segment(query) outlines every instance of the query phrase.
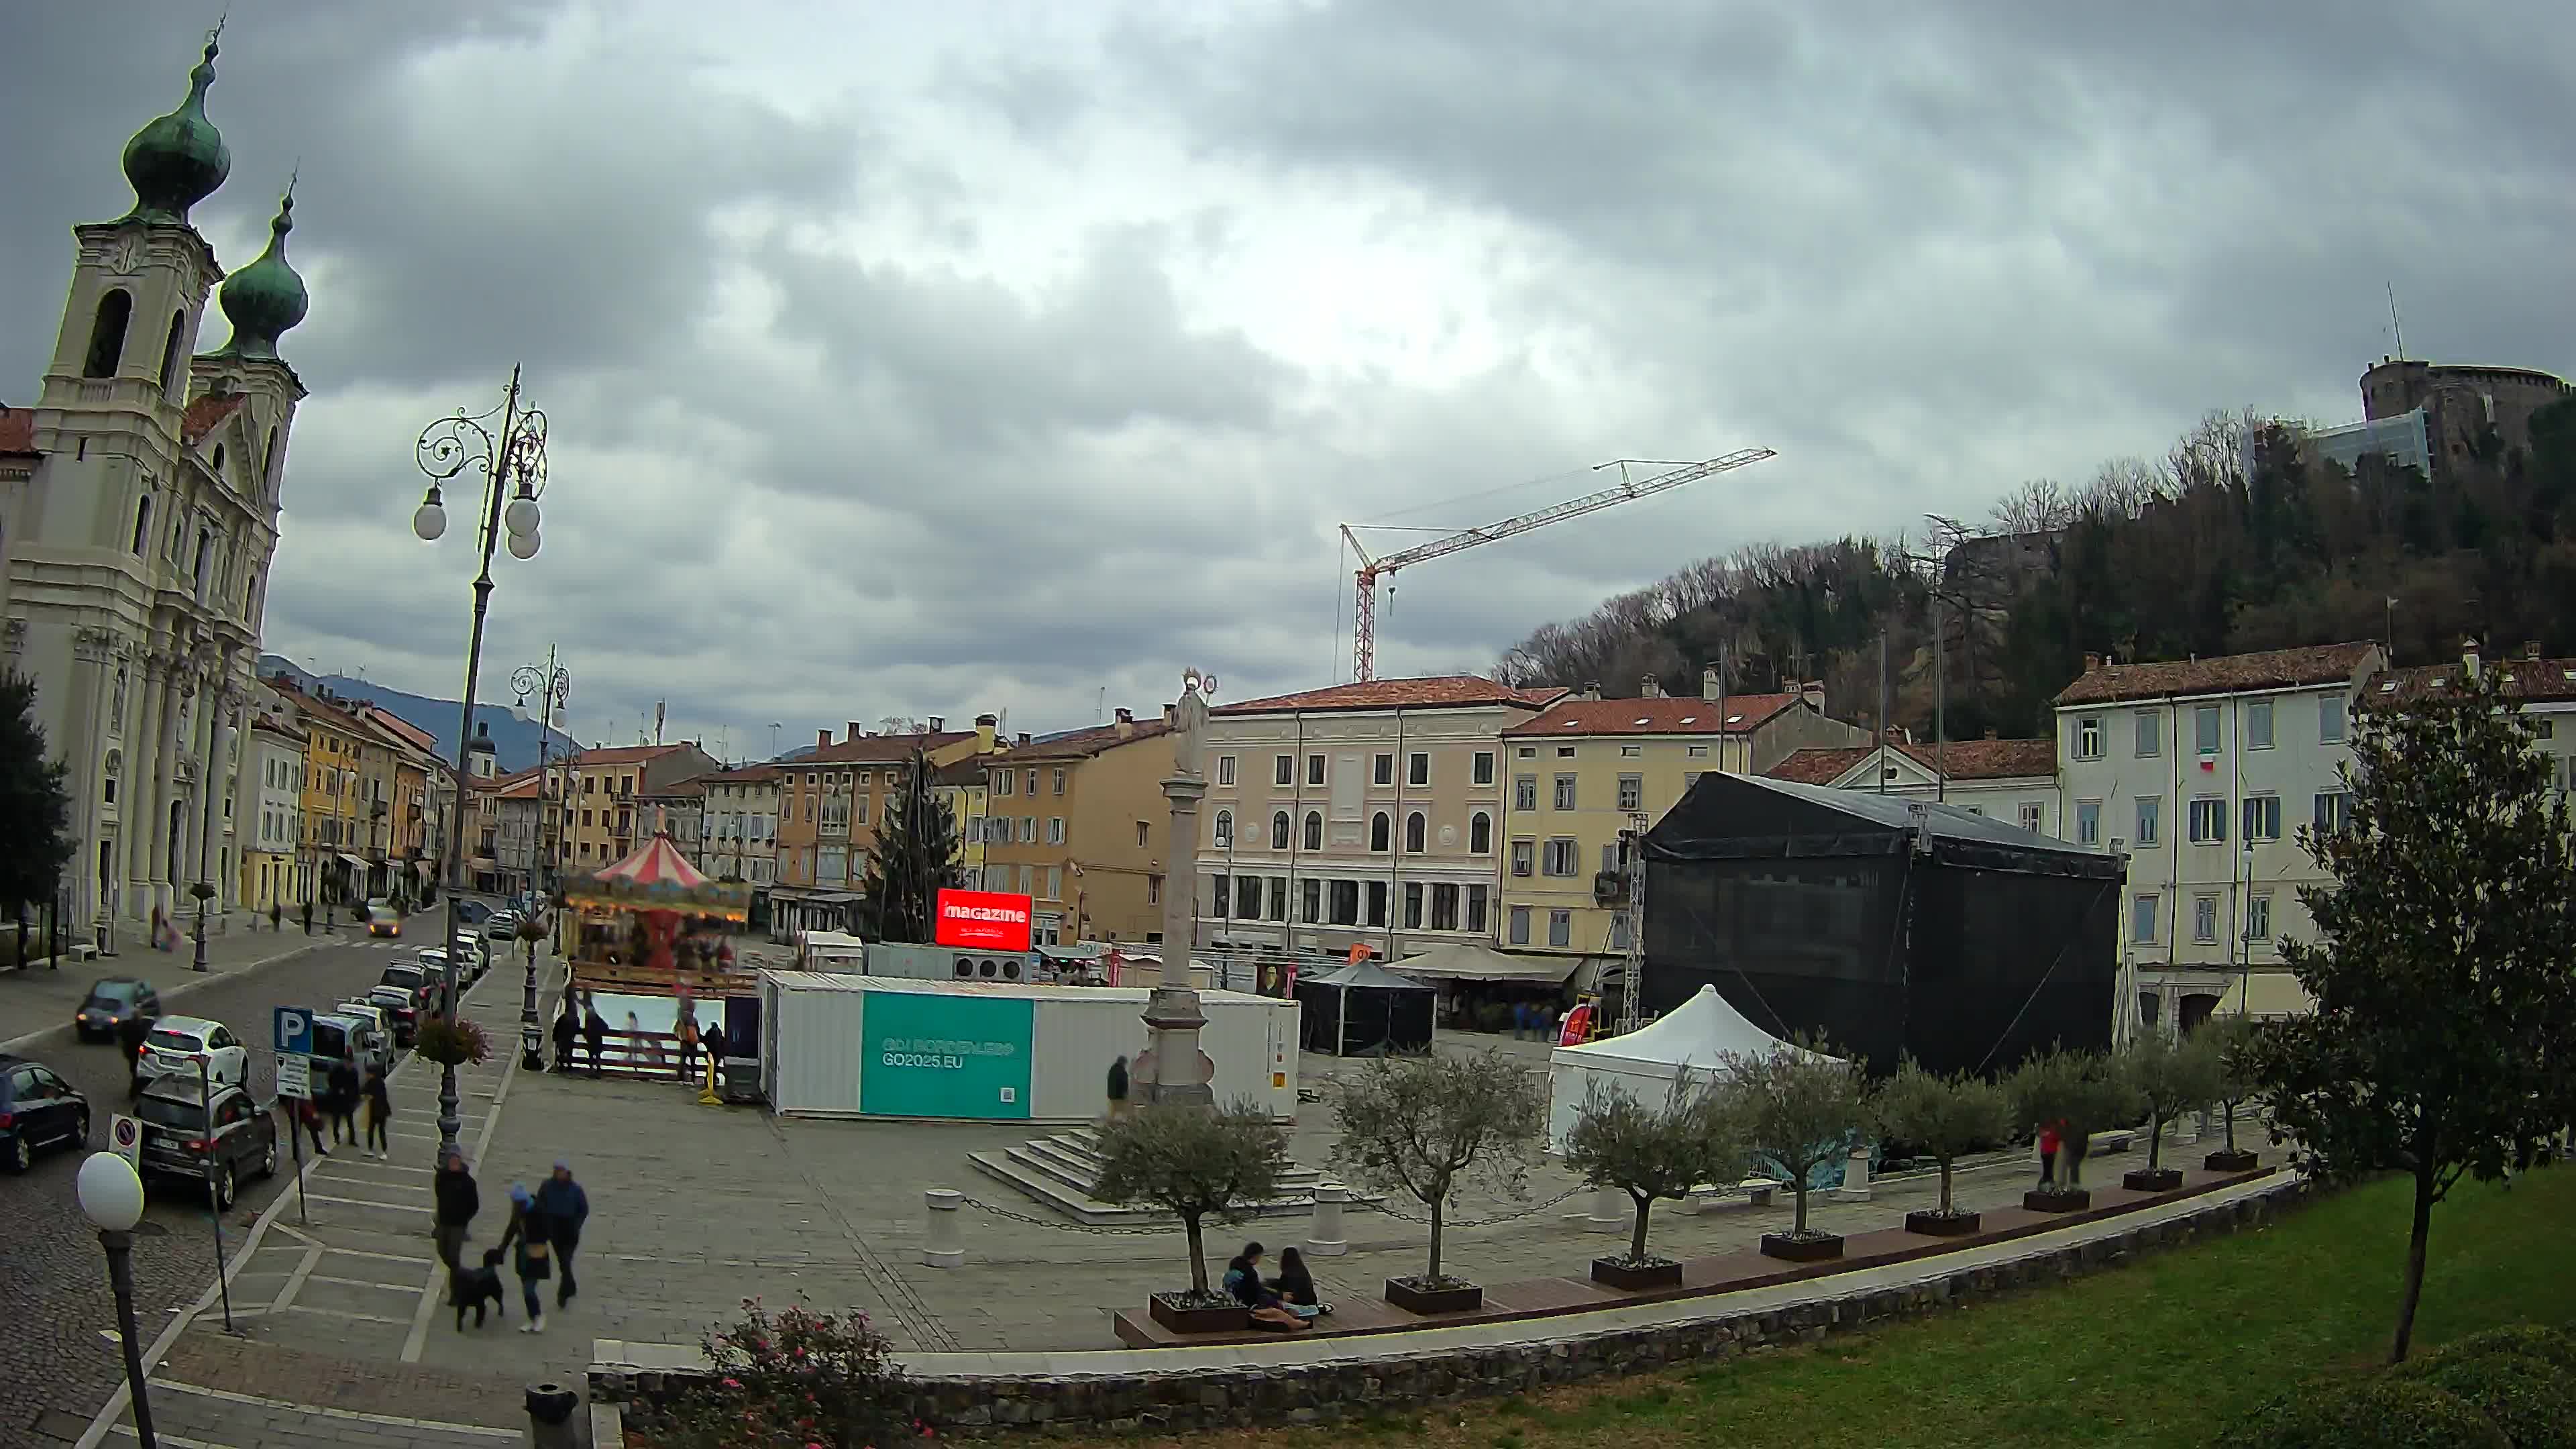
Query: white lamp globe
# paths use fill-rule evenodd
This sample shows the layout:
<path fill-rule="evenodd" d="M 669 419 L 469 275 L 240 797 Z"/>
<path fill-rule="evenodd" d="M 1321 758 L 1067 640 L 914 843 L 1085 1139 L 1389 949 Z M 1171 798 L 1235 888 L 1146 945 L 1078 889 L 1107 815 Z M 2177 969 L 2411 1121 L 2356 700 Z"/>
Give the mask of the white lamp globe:
<path fill-rule="evenodd" d="M 76 1191 L 81 1208 L 92 1224 L 104 1231 L 123 1232 L 132 1230 L 143 1216 L 144 1188 L 133 1166 L 114 1151 L 104 1150 L 92 1153 L 82 1164 L 76 1179 Z"/>
<path fill-rule="evenodd" d="M 540 549 L 540 535 L 534 531 L 512 533 L 507 540 L 507 549 L 513 557 L 523 561 L 534 557 Z"/>
<path fill-rule="evenodd" d="M 416 511 L 411 524 L 416 536 L 423 541 L 435 541 L 442 536 L 446 525 L 443 507 L 434 492 Z"/>
<path fill-rule="evenodd" d="M 508 503 L 504 511 L 504 522 L 508 533 L 533 535 L 539 530 L 541 519 L 539 506 L 535 498 L 524 493 Z"/>

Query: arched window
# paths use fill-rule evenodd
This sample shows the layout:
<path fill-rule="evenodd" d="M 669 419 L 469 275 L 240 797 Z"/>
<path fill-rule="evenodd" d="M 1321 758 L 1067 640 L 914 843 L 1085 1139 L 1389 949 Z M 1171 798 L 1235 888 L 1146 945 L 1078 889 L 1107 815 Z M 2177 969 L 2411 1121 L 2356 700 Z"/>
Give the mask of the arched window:
<path fill-rule="evenodd" d="M 1233 826 L 1231 811 L 1219 810 L 1214 817 L 1214 839 L 1216 848 L 1229 850 L 1232 846 Z"/>
<path fill-rule="evenodd" d="M 177 393 L 180 382 L 180 365 L 187 318 L 185 311 L 174 312 L 170 325 L 161 366 L 162 385 L 166 393 Z"/>
<path fill-rule="evenodd" d="M 1271 824 L 1271 848 L 1275 850 L 1285 850 L 1290 847 L 1291 823 L 1289 814 L 1284 811 L 1274 812 Z"/>
<path fill-rule="evenodd" d="M 1423 812 L 1408 813 L 1405 829 L 1405 847 L 1408 853 L 1420 853 L 1425 850 L 1426 818 Z"/>
<path fill-rule="evenodd" d="M 1319 851 L 1322 847 L 1322 818 L 1319 812 L 1309 811 L 1305 817 L 1303 833 L 1303 848 L 1310 851 Z"/>
<path fill-rule="evenodd" d="M 150 536 L 152 497 L 147 493 L 138 502 L 130 551 L 139 556 L 143 555 Z"/>
<path fill-rule="evenodd" d="M 1384 812 L 1377 812 L 1372 819 L 1370 837 L 1370 848 L 1372 852 L 1385 852 L 1390 849 L 1391 831 L 1390 816 Z"/>
<path fill-rule="evenodd" d="M 268 431 L 260 464 L 263 477 L 269 483 L 268 491 L 274 493 L 274 483 L 280 470 L 279 445 L 279 429 L 273 425 Z"/>
<path fill-rule="evenodd" d="M 1492 822 L 1489 812 L 1478 811 L 1471 816 L 1470 831 L 1470 854 L 1490 854 L 1492 847 Z"/>
<path fill-rule="evenodd" d="M 84 377 L 98 379 L 113 378 L 120 363 L 131 314 L 132 298 L 130 293 L 122 289 L 111 289 L 101 296 L 95 314 L 93 328 L 83 372 Z"/>
<path fill-rule="evenodd" d="M 212 453 L 212 470 L 220 480 L 223 475 L 227 456 L 225 446 L 219 442 Z"/>

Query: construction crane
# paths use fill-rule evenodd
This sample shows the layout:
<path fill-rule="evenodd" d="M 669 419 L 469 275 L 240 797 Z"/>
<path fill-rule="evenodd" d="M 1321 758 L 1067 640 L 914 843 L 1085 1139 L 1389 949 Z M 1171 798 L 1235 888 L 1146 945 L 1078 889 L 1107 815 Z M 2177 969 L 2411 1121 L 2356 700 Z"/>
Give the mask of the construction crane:
<path fill-rule="evenodd" d="M 1616 486 L 1478 528 L 1467 529 L 1381 558 L 1371 559 L 1350 524 L 1341 525 L 1341 532 L 1362 565 L 1356 570 L 1355 643 L 1355 678 L 1362 681 L 1373 679 L 1374 629 L 1377 580 L 1403 567 L 1521 534 L 1541 527 L 1662 492 L 1777 456 L 1772 448 L 1750 448 L 1703 461 L 1676 466 L 1646 460 L 1620 459 L 1597 465 L 1593 471 L 1618 468 L 1621 480 Z M 1669 469 L 1638 481 L 1629 478 L 1631 466 L 1661 466 Z"/>

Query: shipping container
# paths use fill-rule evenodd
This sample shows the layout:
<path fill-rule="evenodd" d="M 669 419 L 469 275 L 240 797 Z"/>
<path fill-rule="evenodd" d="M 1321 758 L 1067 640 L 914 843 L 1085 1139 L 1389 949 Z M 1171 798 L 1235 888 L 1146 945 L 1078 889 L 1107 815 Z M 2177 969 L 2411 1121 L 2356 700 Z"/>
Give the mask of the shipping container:
<path fill-rule="evenodd" d="M 1104 1115 L 1110 1064 L 1142 1053 L 1148 1036 L 1141 1017 L 1151 993 L 1143 988 L 1074 987 L 996 982 L 925 981 L 773 970 L 760 978 L 765 1036 L 762 1077 L 772 1108 L 786 1114 L 1045 1122 L 1087 1121 Z M 1294 1001 L 1214 990 L 1201 994 L 1201 1048 L 1214 1061 L 1214 1093 L 1220 1104 L 1246 1099 L 1282 1121 L 1293 1118 L 1297 1102 L 1298 1007 Z"/>

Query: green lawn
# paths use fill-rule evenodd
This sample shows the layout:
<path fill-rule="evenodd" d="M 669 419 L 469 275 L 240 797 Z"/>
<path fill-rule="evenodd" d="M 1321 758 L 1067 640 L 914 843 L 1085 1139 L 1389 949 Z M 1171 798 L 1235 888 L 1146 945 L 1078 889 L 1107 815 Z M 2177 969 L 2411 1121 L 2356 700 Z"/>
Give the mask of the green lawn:
<path fill-rule="evenodd" d="M 1376 1443 L 1458 1449 L 1632 1449 L 1767 1439 L 1818 1449 L 2041 1444 L 2202 1445 L 2233 1416 L 2305 1377 L 2366 1372 L 2384 1356 L 2404 1259 L 2409 1184 L 2391 1179 L 2325 1199 L 2262 1231 L 2244 1233 L 2047 1288 L 1804 1348 L 1504 1401 L 1473 1402 L 1358 1428 Z M 2512 1190 L 2464 1182 L 2435 1214 L 2426 1287 L 2414 1341 L 2418 1352 L 2477 1329 L 2517 1321 L 2576 1326 L 2576 1265 L 2568 1230 L 2576 1221 L 2576 1170 L 2558 1167 L 2525 1178 Z M 1347 1427 L 1260 1435 L 1280 1449 L 1351 1441 Z"/>

